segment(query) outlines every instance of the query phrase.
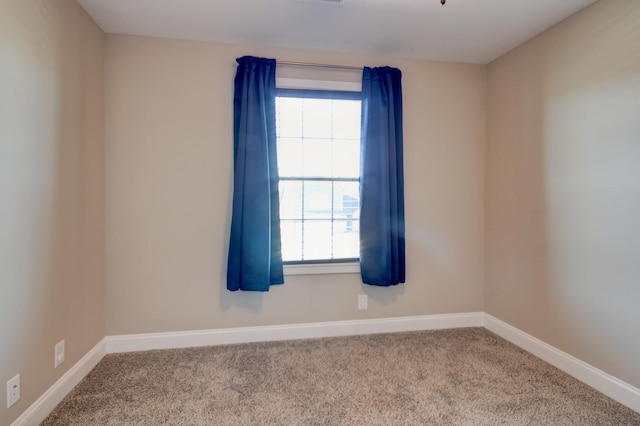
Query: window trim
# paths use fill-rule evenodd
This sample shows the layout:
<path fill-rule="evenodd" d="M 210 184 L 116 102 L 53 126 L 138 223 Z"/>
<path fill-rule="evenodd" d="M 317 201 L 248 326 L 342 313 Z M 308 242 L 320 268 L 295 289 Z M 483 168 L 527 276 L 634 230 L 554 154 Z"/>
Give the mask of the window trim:
<path fill-rule="evenodd" d="M 347 261 L 349 262 L 305 263 L 283 263 L 284 276 L 330 274 L 345 274 L 360 273 L 360 266 L 359 262 Z M 311 90 L 342 91 L 355 92 L 362 92 L 362 82 L 356 82 L 314 80 L 276 77 L 276 87 L 280 89 Z"/>
<path fill-rule="evenodd" d="M 360 273 L 360 266 L 359 262 L 343 262 L 341 263 L 336 262 L 332 263 L 317 263 L 295 264 L 283 264 L 284 276 L 293 275 L 304 275 L 327 274 L 337 274 Z"/>
<path fill-rule="evenodd" d="M 362 92 L 362 82 L 356 82 L 335 81 L 319 80 L 312 80 L 289 78 L 276 77 L 276 89 L 283 89 L 306 90 L 346 91 L 349 92 Z"/>

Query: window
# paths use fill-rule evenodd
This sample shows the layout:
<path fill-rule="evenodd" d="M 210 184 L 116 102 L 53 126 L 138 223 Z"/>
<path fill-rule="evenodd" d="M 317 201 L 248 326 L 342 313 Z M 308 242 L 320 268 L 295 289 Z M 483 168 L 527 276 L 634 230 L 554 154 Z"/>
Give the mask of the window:
<path fill-rule="evenodd" d="M 280 217 L 283 261 L 287 264 L 302 264 L 348 262 L 356 262 L 359 256 L 359 197 L 361 96 L 360 92 L 340 92 L 336 91 L 279 89 L 276 104 L 278 159 L 280 182 Z"/>

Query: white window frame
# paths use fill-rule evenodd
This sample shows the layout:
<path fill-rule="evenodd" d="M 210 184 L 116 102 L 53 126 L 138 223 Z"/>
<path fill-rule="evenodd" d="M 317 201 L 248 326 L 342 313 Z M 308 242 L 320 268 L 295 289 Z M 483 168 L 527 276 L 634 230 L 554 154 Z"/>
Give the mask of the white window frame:
<path fill-rule="evenodd" d="M 339 91 L 344 91 L 361 92 L 362 88 L 361 82 L 328 81 L 322 80 L 314 80 L 287 78 L 276 77 L 276 87 L 283 89 L 320 90 Z M 322 263 L 300 264 L 287 264 L 283 265 L 284 275 L 303 275 L 360 273 L 360 267 L 359 262 L 347 262 L 343 263 Z"/>

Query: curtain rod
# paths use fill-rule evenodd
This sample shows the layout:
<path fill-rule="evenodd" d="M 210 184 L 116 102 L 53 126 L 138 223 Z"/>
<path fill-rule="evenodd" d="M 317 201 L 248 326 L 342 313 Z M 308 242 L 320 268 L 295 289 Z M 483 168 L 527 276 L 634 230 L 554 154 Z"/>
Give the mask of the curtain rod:
<path fill-rule="evenodd" d="M 364 67 L 347 66 L 326 64 L 310 63 L 301 62 L 283 61 L 275 61 L 279 65 L 291 66 L 302 67 L 326 68 L 342 70 L 349 71 L 362 71 Z"/>

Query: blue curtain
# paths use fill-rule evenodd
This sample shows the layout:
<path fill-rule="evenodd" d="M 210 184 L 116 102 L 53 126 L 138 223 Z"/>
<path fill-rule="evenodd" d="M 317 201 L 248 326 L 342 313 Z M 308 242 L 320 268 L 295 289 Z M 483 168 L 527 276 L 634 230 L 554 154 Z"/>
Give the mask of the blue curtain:
<path fill-rule="evenodd" d="M 362 86 L 361 176 L 360 259 L 362 279 L 363 283 L 380 286 L 389 286 L 405 282 L 405 234 L 404 211 L 403 145 L 401 71 L 397 69 L 388 67 L 373 68 L 365 67 L 363 71 Z"/>
<path fill-rule="evenodd" d="M 271 284 L 283 284 L 283 274 L 279 220 L 278 175 L 277 169 L 275 100 L 276 96 L 275 74 L 276 60 L 246 56 L 239 59 L 235 78 L 234 105 L 234 182 L 233 205 L 227 275 L 227 290 L 268 291 Z"/>

